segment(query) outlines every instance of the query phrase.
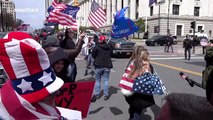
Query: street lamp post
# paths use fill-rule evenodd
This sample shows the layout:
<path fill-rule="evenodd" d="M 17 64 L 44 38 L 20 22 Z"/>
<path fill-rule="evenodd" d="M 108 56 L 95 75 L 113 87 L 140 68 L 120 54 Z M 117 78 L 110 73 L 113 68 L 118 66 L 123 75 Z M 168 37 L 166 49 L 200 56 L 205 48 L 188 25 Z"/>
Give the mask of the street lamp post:
<path fill-rule="evenodd" d="M 167 35 L 171 34 L 170 33 L 170 29 L 169 27 L 170 15 L 169 17 L 170 12 L 170 8 L 171 0 L 168 0 L 168 10 L 167 23 Z"/>

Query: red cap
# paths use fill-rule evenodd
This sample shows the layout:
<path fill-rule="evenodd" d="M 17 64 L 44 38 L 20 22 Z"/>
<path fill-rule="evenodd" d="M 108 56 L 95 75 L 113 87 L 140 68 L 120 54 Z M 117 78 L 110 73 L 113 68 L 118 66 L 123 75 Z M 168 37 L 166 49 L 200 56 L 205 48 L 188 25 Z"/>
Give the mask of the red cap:
<path fill-rule="evenodd" d="M 105 41 L 106 39 L 106 37 L 101 35 L 99 38 L 100 41 Z"/>

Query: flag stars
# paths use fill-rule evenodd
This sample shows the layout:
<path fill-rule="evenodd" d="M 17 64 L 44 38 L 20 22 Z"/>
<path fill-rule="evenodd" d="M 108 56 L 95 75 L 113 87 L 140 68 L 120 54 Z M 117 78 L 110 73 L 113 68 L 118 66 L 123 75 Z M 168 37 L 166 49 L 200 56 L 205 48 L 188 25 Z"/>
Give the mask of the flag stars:
<path fill-rule="evenodd" d="M 27 91 L 33 91 L 32 84 L 32 82 L 27 82 L 26 80 L 22 79 L 21 81 L 21 85 L 20 83 L 17 87 L 21 89 L 23 94 L 24 93 Z"/>
<path fill-rule="evenodd" d="M 51 77 L 51 71 L 50 73 L 46 73 L 44 70 L 43 75 L 42 77 L 37 80 L 40 81 L 43 83 L 43 87 L 44 86 L 48 83 L 53 81 L 53 79 Z"/>

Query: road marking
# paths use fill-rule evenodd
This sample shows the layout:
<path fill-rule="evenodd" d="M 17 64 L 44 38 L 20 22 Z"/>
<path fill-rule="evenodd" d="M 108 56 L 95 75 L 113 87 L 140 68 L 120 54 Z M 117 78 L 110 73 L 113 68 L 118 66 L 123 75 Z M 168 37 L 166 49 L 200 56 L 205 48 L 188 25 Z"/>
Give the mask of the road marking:
<path fill-rule="evenodd" d="M 171 66 L 169 65 L 163 64 L 156 62 L 151 61 L 151 63 L 156 65 L 164 67 L 175 70 L 183 72 L 188 73 L 199 76 L 202 76 L 202 73 L 197 72 L 185 69 L 176 67 L 175 66 Z"/>
<path fill-rule="evenodd" d="M 115 70 L 111 69 L 112 72 L 117 72 Z"/>
<path fill-rule="evenodd" d="M 165 57 L 166 56 L 166 57 L 181 56 L 177 54 L 161 54 L 161 55 L 152 55 L 152 54 L 150 54 L 150 57 L 161 57 L 162 56 L 162 57 Z M 196 57 L 196 55 L 191 55 L 191 57 L 194 57 L 195 56 Z M 182 56 L 182 55 L 181 55 Z M 184 56 L 183 57 L 184 57 Z M 200 57 L 200 56 L 199 56 Z M 204 57 L 203 58 L 204 58 Z"/>
<path fill-rule="evenodd" d="M 167 54 L 161 55 L 152 55 L 151 53 L 150 57 L 152 57 L 159 56 L 157 57 L 164 56 L 178 56 L 173 54 L 174 55 L 165 55 Z"/>
<path fill-rule="evenodd" d="M 166 58 L 151 58 L 151 60 L 178 60 L 182 59 L 183 61 L 184 57 L 169 57 L 169 56 Z M 190 58 L 192 59 L 204 59 L 204 57 L 196 56 L 194 57 Z"/>

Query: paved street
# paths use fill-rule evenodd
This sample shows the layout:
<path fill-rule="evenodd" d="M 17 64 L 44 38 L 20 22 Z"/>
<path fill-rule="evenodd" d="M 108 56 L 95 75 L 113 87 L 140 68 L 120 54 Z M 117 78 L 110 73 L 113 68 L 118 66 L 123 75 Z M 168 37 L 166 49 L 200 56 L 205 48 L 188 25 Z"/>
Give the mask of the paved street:
<path fill-rule="evenodd" d="M 202 47 L 196 47 L 196 54 L 192 54 L 192 57 L 190 61 L 184 60 L 183 51 L 182 45 L 174 45 L 174 53 L 167 53 L 163 52 L 164 46 L 150 47 L 144 46 L 149 50 L 153 66 L 160 77 L 166 86 L 170 93 L 174 92 L 183 93 L 192 93 L 201 96 L 205 96 L 205 91 L 200 88 L 196 87 L 196 86 L 192 88 L 188 85 L 186 81 L 182 80 L 179 75 L 179 72 L 182 71 L 198 82 L 201 82 L 201 73 L 205 66 L 205 62 L 203 58 L 202 51 Z M 104 101 L 103 96 L 98 100 L 94 103 L 91 103 L 89 111 L 88 116 L 85 120 L 128 120 L 129 116 L 128 111 L 128 106 L 118 86 L 121 76 L 128 61 L 128 58 L 113 58 L 113 63 L 114 67 L 111 71 L 110 78 L 110 98 L 108 101 Z M 156 105 L 143 111 L 142 115 L 144 120 L 154 120 L 160 109 L 162 105 L 164 96 L 155 96 Z M 77 60 L 78 72 L 77 79 L 87 78 L 91 76 L 84 76 L 85 62 L 82 58 L 84 57 L 79 56 Z M 145 45 L 141 42 L 136 45 Z"/>

